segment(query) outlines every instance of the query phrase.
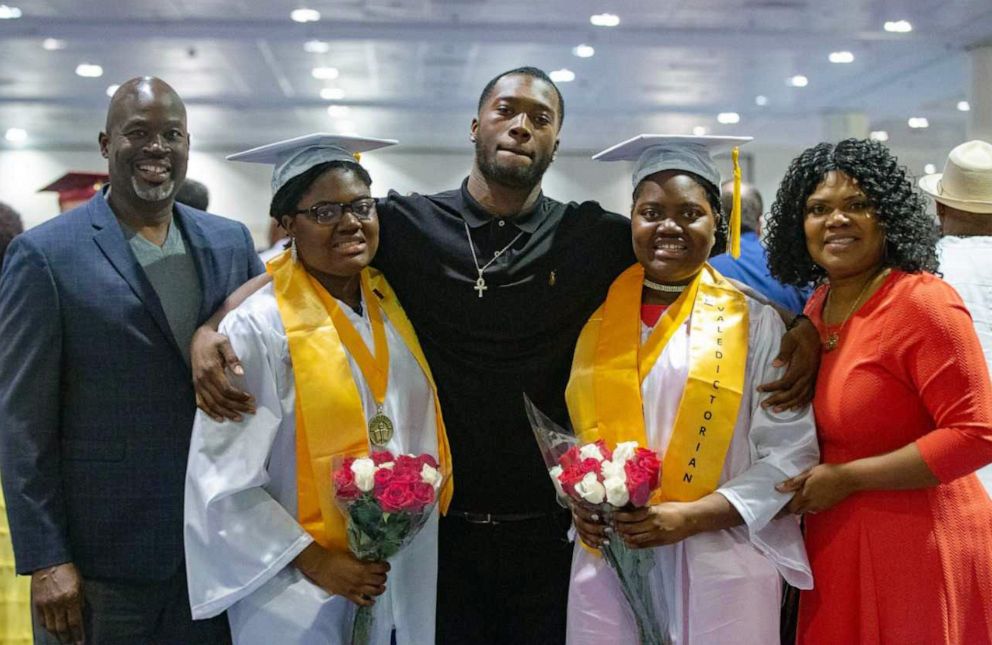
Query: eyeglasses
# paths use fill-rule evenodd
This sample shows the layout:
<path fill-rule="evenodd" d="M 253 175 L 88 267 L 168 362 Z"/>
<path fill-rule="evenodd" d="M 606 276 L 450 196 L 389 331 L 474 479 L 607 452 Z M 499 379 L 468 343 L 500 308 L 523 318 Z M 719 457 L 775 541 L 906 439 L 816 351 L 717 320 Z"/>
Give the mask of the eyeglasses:
<path fill-rule="evenodd" d="M 319 202 L 307 209 L 295 211 L 294 214 L 304 214 L 319 225 L 328 226 L 336 224 L 340 221 L 346 211 L 352 213 L 359 221 L 368 221 L 375 212 L 375 200 L 370 197 L 357 199 L 349 203 Z"/>

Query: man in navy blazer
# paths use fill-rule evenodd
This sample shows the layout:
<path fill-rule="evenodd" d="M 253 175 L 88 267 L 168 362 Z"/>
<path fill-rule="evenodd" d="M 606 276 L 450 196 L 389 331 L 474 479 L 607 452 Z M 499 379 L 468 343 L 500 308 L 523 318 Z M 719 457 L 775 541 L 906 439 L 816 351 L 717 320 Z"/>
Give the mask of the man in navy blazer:
<path fill-rule="evenodd" d="M 241 283 L 263 271 L 245 226 L 173 202 L 185 176 L 189 145 L 185 107 L 173 89 L 157 78 L 136 78 L 122 85 L 111 102 L 99 147 L 109 166 L 110 188 L 88 202 L 21 235 L 9 247 L 0 282 L 0 463 L 18 572 L 31 575 L 37 639 L 67 642 L 225 642 L 227 621 L 193 622 L 190 617 L 183 561 L 183 494 L 187 453 L 195 407 L 187 350 L 192 333 Z"/>

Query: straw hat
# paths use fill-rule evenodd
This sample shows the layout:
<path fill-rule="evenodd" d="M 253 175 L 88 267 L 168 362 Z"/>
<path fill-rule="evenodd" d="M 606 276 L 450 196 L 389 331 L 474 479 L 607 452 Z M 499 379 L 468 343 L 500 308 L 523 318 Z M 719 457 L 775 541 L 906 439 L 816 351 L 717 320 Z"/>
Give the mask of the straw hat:
<path fill-rule="evenodd" d="M 936 201 L 957 209 L 974 213 L 992 214 L 992 144 L 979 140 L 973 140 L 955 147 L 950 153 L 946 162 L 943 173 L 937 173 L 924 176 L 919 181 L 920 188 L 933 197 Z"/>

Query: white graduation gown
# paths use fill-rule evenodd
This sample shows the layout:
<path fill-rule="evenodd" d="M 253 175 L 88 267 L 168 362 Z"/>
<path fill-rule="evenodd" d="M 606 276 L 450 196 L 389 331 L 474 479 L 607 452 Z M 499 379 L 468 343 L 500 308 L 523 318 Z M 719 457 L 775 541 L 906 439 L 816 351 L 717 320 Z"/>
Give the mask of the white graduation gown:
<path fill-rule="evenodd" d="M 728 529 L 698 534 L 677 544 L 655 548 L 657 566 L 652 573 L 653 597 L 666 599 L 670 620 L 670 636 L 677 644 L 762 644 L 778 642 L 782 576 L 796 588 L 812 588 L 812 577 L 796 516 L 773 519 L 792 496 L 776 492 L 773 485 L 816 464 L 819 458 L 812 408 L 778 414 L 761 408 L 756 386 L 779 378 L 783 370 L 770 367 L 785 329 L 775 310 L 748 297 L 750 327 L 745 392 L 717 492 L 725 496 L 739 512 L 746 524 Z M 602 558 L 589 553 L 577 540 L 573 558 L 568 606 L 568 644 L 638 643 L 635 622 L 612 570 Z M 675 333 L 642 385 L 645 424 L 650 447 L 665 454 L 688 373 L 689 320 Z M 642 343 L 652 330 L 642 324 Z"/>
<path fill-rule="evenodd" d="M 207 618 L 227 610 L 235 644 L 291 643 L 295 645 L 348 643 L 356 605 L 342 597 L 329 595 L 304 577 L 290 562 L 313 540 L 297 521 L 297 493 L 294 377 L 285 333 L 271 283 L 246 300 L 222 321 L 220 331 L 227 335 L 246 372 L 237 385 L 255 396 L 258 411 L 239 422 L 216 422 L 199 411 L 194 422 L 187 473 L 185 504 L 185 546 L 190 602 L 194 619 Z M 415 539 L 392 559 L 385 593 L 376 600 L 374 644 L 388 645 L 394 627 L 398 645 L 434 643 L 437 565 L 437 510 Z M 395 424 L 395 433 L 387 448 L 395 453 L 437 454 L 436 421 L 432 394 L 425 374 L 387 318 L 385 328 L 390 353 L 389 384 L 383 410 Z M 356 363 L 349 357 L 350 368 L 366 411 L 376 409 L 373 397 Z M 371 331 L 366 308 L 362 317 L 342 303 L 341 307 L 371 348 Z"/>

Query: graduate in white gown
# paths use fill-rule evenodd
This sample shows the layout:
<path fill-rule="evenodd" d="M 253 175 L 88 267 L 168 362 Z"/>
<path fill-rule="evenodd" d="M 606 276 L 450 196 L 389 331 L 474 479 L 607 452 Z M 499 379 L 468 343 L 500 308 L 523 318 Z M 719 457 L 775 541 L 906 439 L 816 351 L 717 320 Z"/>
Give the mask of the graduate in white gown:
<path fill-rule="evenodd" d="M 573 514 L 581 540 L 594 547 L 606 540 L 623 540 L 633 548 L 654 548 L 657 565 L 650 575 L 659 615 L 667 615 L 672 643 L 778 643 L 782 579 L 803 590 L 813 584 L 798 522 L 792 516 L 775 517 L 791 496 L 776 492 L 774 484 L 817 463 L 819 457 L 811 408 L 778 413 L 762 407 L 757 385 L 778 379 L 783 369 L 772 367 L 784 326 L 776 310 L 743 294 L 706 264 L 719 226 L 719 176 L 710 152 L 737 142 L 713 137 L 674 137 L 643 135 L 597 156 L 605 160 L 636 160 L 632 217 L 633 246 L 639 262 L 616 279 L 602 308 L 595 312 L 579 338 L 566 397 L 575 432 L 585 441 L 603 438 L 609 443 L 634 440 L 659 452 L 662 459 L 662 486 L 648 509 L 615 514 L 610 525 L 589 509 L 575 507 Z M 636 625 L 613 572 L 603 558 L 577 541 L 573 561 L 568 610 L 569 644 L 637 643 Z"/>
<path fill-rule="evenodd" d="M 186 565 L 193 618 L 207 618 L 227 611 L 234 643 L 348 644 L 357 605 L 375 605 L 374 644 L 416 645 L 434 642 L 437 559 L 437 509 L 417 537 L 388 563 L 361 563 L 346 550 L 343 515 L 333 506 L 330 471 L 334 456 L 367 454 L 371 449 L 438 456 L 442 470 L 450 471 L 450 459 L 434 385 L 410 325 L 386 281 L 368 266 L 378 244 L 378 224 L 369 191 L 371 180 L 352 154 L 390 143 L 349 137 L 311 135 L 234 155 L 241 160 L 274 163 L 272 212 L 292 234 L 295 248 L 269 261 L 268 282 L 224 318 L 219 331 L 227 335 L 244 368 L 238 385 L 255 396 L 256 412 L 238 421 L 218 422 L 199 411 L 195 420 L 188 465 L 185 511 Z M 368 420 L 383 414 L 394 424 L 391 436 L 369 435 Z M 440 508 L 450 499 L 450 483 L 442 490 Z"/>

